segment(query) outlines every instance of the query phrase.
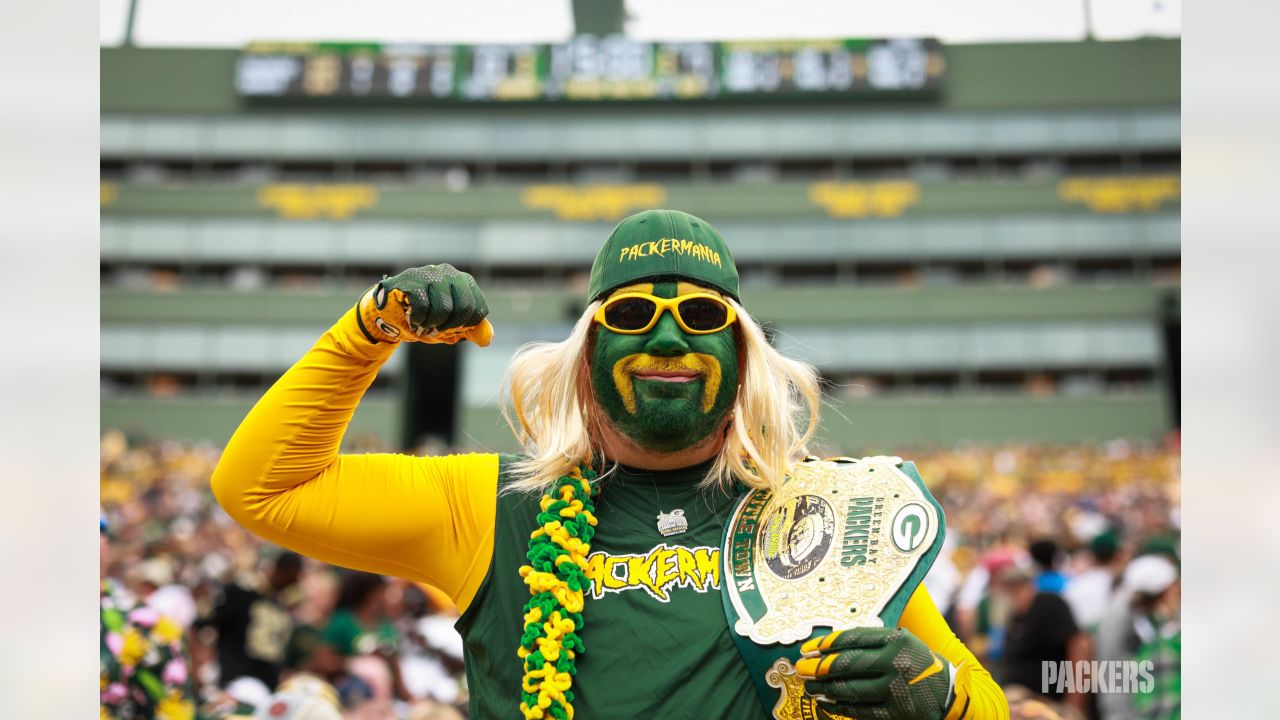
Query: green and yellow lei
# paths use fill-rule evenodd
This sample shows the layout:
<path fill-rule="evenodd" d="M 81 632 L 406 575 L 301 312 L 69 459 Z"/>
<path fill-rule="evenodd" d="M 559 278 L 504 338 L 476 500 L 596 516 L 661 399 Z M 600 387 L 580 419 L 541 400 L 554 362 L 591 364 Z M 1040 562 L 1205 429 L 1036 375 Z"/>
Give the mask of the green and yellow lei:
<path fill-rule="evenodd" d="M 539 526 L 531 535 L 526 556 L 530 563 L 519 568 L 532 596 L 524 608 L 524 629 L 517 654 L 522 659 L 524 671 L 520 709 L 525 720 L 572 720 L 574 713 L 572 683 L 576 674 L 575 657 L 585 649 L 578 633 L 583 626 L 584 591 L 588 588 L 587 560 L 597 521 L 590 482 L 597 474 L 590 469 L 579 466 L 557 480 L 540 501 Z"/>

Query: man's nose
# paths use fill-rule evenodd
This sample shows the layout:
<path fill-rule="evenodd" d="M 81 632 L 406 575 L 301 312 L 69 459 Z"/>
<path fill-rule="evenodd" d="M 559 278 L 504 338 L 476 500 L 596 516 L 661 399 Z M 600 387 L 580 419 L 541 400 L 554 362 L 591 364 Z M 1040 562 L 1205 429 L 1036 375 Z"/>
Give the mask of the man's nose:
<path fill-rule="evenodd" d="M 669 310 L 662 314 L 654 328 L 650 332 L 644 347 L 645 352 L 652 355 L 669 357 L 687 354 L 690 350 L 684 333 Z"/>

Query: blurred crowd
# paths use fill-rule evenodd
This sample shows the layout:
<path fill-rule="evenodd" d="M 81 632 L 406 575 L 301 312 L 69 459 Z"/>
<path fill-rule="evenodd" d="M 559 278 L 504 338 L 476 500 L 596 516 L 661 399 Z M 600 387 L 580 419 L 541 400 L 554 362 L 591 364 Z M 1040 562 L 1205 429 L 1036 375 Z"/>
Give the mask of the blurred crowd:
<path fill-rule="evenodd" d="M 102 552 L 102 718 L 264 718 L 293 720 L 465 718 L 467 695 L 460 638 L 453 627 L 458 613 L 443 593 L 410 582 L 340 569 L 294 555 L 250 535 L 220 510 L 207 485 L 221 449 L 211 445 L 140 441 L 115 431 L 104 434 L 101 452 Z M 1179 540 L 1179 453 L 1175 440 L 1162 445 L 1013 446 L 906 450 L 946 512 L 947 543 L 926 580 L 930 593 L 956 632 L 1008 690 L 1015 718 L 1153 720 L 1180 717 Z M 1152 671 L 1141 692 L 1099 694 L 1043 686 L 1043 662 L 1137 659 Z M 353 452 L 385 450 L 374 443 L 356 443 Z"/>
<path fill-rule="evenodd" d="M 453 628 L 457 613 L 449 599 L 434 589 L 397 579 L 345 570 L 300 557 L 254 537 L 223 513 L 209 491 L 209 478 L 221 452 L 216 446 L 159 442 L 131 444 L 122 433 L 110 432 L 103 437 L 101 456 L 101 496 L 103 511 L 103 718 L 158 717 L 166 720 L 251 717 L 296 720 L 411 718 L 449 720 L 465 717 L 466 699 L 461 638 Z M 180 641 L 165 644 L 150 631 L 157 619 L 181 627 Z M 167 648 L 155 661 L 155 694 L 136 679 L 147 674 L 148 652 Z M 126 632 L 112 632 L 108 618 L 118 617 Z"/>
<path fill-rule="evenodd" d="M 947 536 L 943 550 L 926 579 L 927 588 L 957 634 L 1005 687 L 1015 718 L 1036 719 L 1168 720 L 1180 718 L 1180 454 L 1176 434 L 1160 445 L 1138 446 L 1125 442 L 1072 446 L 1014 446 L 903 453 L 914 460 L 946 514 Z M 1078 688 L 1046 674 L 1047 663 L 1057 663 L 1059 679 L 1065 661 L 1088 669 L 1071 680 L 1087 684 Z M 1141 674 L 1132 682 L 1122 675 L 1136 670 Z"/>

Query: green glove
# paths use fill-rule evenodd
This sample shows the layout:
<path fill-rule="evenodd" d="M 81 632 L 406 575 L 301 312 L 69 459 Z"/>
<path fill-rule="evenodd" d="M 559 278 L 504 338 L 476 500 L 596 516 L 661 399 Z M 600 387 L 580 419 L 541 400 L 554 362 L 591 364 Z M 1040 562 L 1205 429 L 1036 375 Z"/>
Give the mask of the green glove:
<path fill-rule="evenodd" d="M 905 628 L 856 628 L 834 633 L 808 641 L 802 648 L 802 658 L 796 662 L 796 673 L 805 679 L 805 689 L 828 713 L 864 720 L 942 720 L 953 700 L 954 668 Z"/>
<path fill-rule="evenodd" d="M 407 341 L 452 344 L 468 338 L 482 347 L 488 345 L 493 335 L 492 325 L 485 319 L 489 311 L 486 301 L 472 276 L 446 264 L 411 268 L 377 283 L 362 296 L 357 306 L 357 319 L 364 335 L 371 343 Z"/>

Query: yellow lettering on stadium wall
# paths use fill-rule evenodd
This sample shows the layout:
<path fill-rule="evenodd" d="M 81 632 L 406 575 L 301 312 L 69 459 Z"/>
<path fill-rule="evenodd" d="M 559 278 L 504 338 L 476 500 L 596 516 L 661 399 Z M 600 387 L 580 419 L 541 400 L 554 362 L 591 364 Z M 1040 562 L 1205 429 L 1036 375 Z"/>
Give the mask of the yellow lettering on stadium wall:
<path fill-rule="evenodd" d="M 835 51 L 844 49 L 842 41 L 830 40 L 767 40 L 725 41 L 723 45 L 725 52 L 779 53 L 777 52 L 794 52 L 808 50 L 827 52 Z"/>
<path fill-rule="evenodd" d="M 358 210 L 374 205 L 379 197 L 376 188 L 370 185 L 343 184 L 321 185 L 275 184 L 262 187 L 257 194 L 258 203 L 265 208 L 275 209 L 282 219 L 317 219 L 346 220 L 354 216 Z"/>
<path fill-rule="evenodd" d="M 646 99 L 656 97 L 659 91 L 657 82 L 651 79 L 624 79 L 606 80 L 595 78 L 573 78 L 564 83 L 564 97 L 571 99 Z"/>
<path fill-rule="evenodd" d="M 114 183 L 100 182 L 100 207 L 106 207 L 114 203 L 119 193 L 119 187 Z"/>
<path fill-rule="evenodd" d="M 532 185 L 525 188 L 521 195 L 521 201 L 528 209 L 551 210 L 558 219 L 580 221 L 605 220 L 617 220 L 638 210 L 659 206 L 666 200 L 666 189 L 653 183 L 632 185 L 601 185 L 591 186 L 557 185 Z"/>
<path fill-rule="evenodd" d="M 611 555 L 603 552 L 589 554 L 587 576 L 591 580 L 590 595 L 598 599 L 605 594 L 641 589 L 660 602 L 670 602 L 670 590 L 683 587 L 704 593 L 720 587 L 720 551 L 718 547 L 702 546 L 691 548 L 680 546 L 669 546 L 664 543 L 654 547 L 646 554 Z"/>
<path fill-rule="evenodd" d="M 252 41 L 245 47 L 245 52 L 259 54 L 305 54 L 317 51 L 317 43 L 304 41 Z"/>
<path fill-rule="evenodd" d="M 1081 202 L 1091 211 L 1097 213 L 1118 213 L 1138 211 L 1149 212 L 1157 210 L 1164 202 L 1180 200 L 1180 178 L 1176 175 L 1154 175 L 1150 176 L 1108 177 L 1084 177 L 1062 180 L 1058 185 L 1058 197 L 1066 202 Z"/>
<path fill-rule="evenodd" d="M 839 218 L 889 217 L 901 216 L 906 208 L 917 203 L 920 197 L 920 189 L 917 183 L 907 181 L 867 182 L 824 182 L 811 184 L 808 191 L 808 201 L 825 210 L 829 216 Z"/>

